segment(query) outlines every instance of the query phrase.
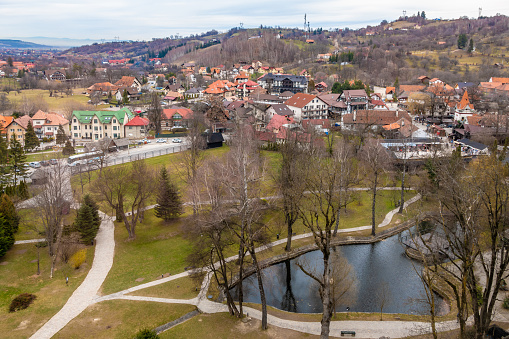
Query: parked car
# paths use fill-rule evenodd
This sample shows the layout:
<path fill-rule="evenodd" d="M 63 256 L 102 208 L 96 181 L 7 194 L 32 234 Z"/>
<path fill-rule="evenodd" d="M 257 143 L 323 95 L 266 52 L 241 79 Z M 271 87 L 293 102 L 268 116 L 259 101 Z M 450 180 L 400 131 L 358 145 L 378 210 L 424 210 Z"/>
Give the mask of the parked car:
<path fill-rule="evenodd" d="M 148 139 L 142 139 L 142 142 L 145 144 L 149 143 L 152 141 Z"/>
<path fill-rule="evenodd" d="M 171 141 L 174 143 L 181 143 L 182 141 L 182 140 L 178 138 L 175 138 Z"/>
<path fill-rule="evenodd" d="M 158 143 L 166 143 L 166 139 L 162 138 L 160 138 L 155 141 Z"/>
<path fill-rule="evenodd" d="M 48 160 L 44 160 L 39 163 L 43 166 L 49 166 L 50 164 Z"/>
<path fill-rule="evenodd" d="M 55 165 L 59 162 L 55 159 L 50 159 L 49 162 L 51 165 Z"/>
<path fill-rule="evenodd" d="M 39 162 L 30 162 L 29 165 L 30 167 L 35 168 L 39 168 L 41 167 L 41 163 Z"/>

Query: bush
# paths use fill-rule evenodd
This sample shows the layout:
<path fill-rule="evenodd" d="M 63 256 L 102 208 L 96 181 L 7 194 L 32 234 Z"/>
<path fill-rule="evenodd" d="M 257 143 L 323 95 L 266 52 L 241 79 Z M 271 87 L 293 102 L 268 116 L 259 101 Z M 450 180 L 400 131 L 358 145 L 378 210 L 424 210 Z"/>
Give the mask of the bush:
<path fill-rule="evenodd" d="M 9 312 L 13 312 L 24 309 L 28 308 L 31 303 L 36 299 L 36 296 L 32 294 L 28 293 L 24 293 L 19 295 L 14 299 L 12 301 L 9 308 Z"/>
<path fill-rule="evenodd" d="M 509 297 L 505 297 L 503 301 L 503 308 L 505 309 L 509 309 Z"/>
<path fill-rule="evenodd" d="M 143 329 L 139 331 L 138 332 L 135 337 L 135 339 L 158 339 L 159 337 L 155 331 L 153 330 L 147 329 Z"/>
<path fill-rule="evenodd" d="M 86 249 L 82 249 L 73 254 L 69 261 L 70 266 L 74 268 L 75 269 L 79 269 L 81 266 L 86 260 Z"/>

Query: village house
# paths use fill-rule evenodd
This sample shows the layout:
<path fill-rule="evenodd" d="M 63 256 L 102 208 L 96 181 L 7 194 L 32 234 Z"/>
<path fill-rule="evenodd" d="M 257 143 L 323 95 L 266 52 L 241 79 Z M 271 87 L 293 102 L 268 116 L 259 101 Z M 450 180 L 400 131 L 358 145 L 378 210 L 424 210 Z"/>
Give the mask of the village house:
<path fill-rule="evenodd" d="M 69 133 L 69 121 L 59 114 L 55 113 L 46 113 L 40 110 L 32 117 L 32 123 L 35 132 L 39 139 L 41 139 L 44 137 L 55 137 L 58 131 L 60 125 L 62 125 L 64 132 L 68 137 Z"/>
<path fill-rule="evenodd" d="M 65 81 L 66 79 L 66 71 L 63 69 L 58 69 L 56 70 L 45 70 L 44 73 L 45 76 L 48 81 Z"/>
<path fill-rule="evenodd" d="M 307 93 L 308 85 L 308 79 L 304 76 L 300 76 L 285 74 L 278 74 L 268 73 L 258 78 L 258 82 L 263 88 L 267 90 L 269 94 L 279 94 L 288 91 L 294 93 Z"/>
<path fill-rule="evenodd" d="M 176 108 L 164 109 L 162 114 L 161 127 L 162 130 L 169 130 L 173 128 L 188 128 L 188 121 L 192 118 L 193 112 L 191 109 L 185 108 L 181 108 Z"/>
<path fill-rule="evenodd" d="M 148 132 L 149 120 L 138 116 L 136 116 L 124 125 L 124 137 L 131 139 L 139 139 L 144 138 L 148 136 Z"/>
<path fill-rule="evenodd" d="M 12 119 L 5 127 L 7 138 L 7 142 L 9 142 L 14 135 L 23 146 L 25 142 L 25 138 L 26 130 L 31 119 L 28 115 L 25 115 L 16 119 Z"/>
<path fill-rule="evenodd" d="M 114 84 L 114 85 L 120 88 L 121 87 L 135 88 L 137 92 L 141 92 L 142 83 L 135 77 L 133 76 L 124 76 L 119 80 Z"/>
<path fill-rule="evenodd" d="M 121 87 L 116 91 L 114 95 L 118 103 L 122 102 L 123 100 L 124 91 L 127 91 L 127 97 L 129 102 L 132 100 L 139 100 L 141 96 L 140 92 L 135 88 L 131 87 Z"/>
<path fill-rule="evenodd" d="M 350 113 L 354 110 L 364 110 L 368 108 L 369 99 L 367 94 L 364 89 L 359 89 L 355 90 L 346 90 L 341 94 L 340 99 L 342 101 L 347 105 L 347 112 Z"/>
<path fill-rule="evenodd" d="M 305 119 L 328 119 L 328 104 L 318 97 L 314 95 L 302 93 L 297 93 L 291 98 L 287 100 L 284 104 L 288 106 L 288 108 L 294 112 L 294 116 L 297 121 L 301 121 Z"/>
<path fill-rule="evenodd" d="M 127 108 L 124 108 L 117 111 L 74 111 L 71 118 L 71 136 L 73 139 L 90 140 L 94 140 L 96 141 L 105 137 L 109 137 L 114 139 L 119 138 L 125 138 L 125 131 L 124 126 L 133 116 L 132 112 Z"/>

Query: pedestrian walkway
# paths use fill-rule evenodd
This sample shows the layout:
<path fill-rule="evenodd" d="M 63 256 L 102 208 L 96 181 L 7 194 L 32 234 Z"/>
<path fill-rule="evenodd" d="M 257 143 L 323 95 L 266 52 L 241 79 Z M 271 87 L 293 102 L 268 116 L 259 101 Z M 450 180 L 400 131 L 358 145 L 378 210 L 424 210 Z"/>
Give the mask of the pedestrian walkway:
<path fill-rule="evenodd" d="M 100 211 L 102 220 L 100 228 L 96 237 L 96 243 L 94 259 L 90 270 L 86 278 L 70 297 L 64 307 L 36 332 L 31 338 L 38 339 L 50 338 L 54 335 L 91 304 L 92 304 L 103 282 L 112 266 L 113 262 L 115 242 L 114 241 L 114 225 L 112 219 Z"/>

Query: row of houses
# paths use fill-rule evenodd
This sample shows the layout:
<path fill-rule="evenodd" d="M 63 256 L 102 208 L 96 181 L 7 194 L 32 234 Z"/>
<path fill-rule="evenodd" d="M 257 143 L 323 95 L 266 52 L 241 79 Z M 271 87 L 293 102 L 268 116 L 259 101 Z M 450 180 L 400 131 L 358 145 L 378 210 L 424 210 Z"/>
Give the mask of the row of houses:
<path fill-rule="evenodd" d="M 55 137 L 60 126 L 62 126 L 65 132 L 69 131 L 69 121 L 61 115 L 57 113 L 47 113 L 40 110 L 32 117 L 27 115 L 17 118 L 10 116 L 0 116 L 0 127 L 8 142 L 14 135 L 23 146 L 25 141 L 25 136 L 29 123 L 31 123 L 38 138 L 41 140 L 45 138 L 51 138 Z"/>

